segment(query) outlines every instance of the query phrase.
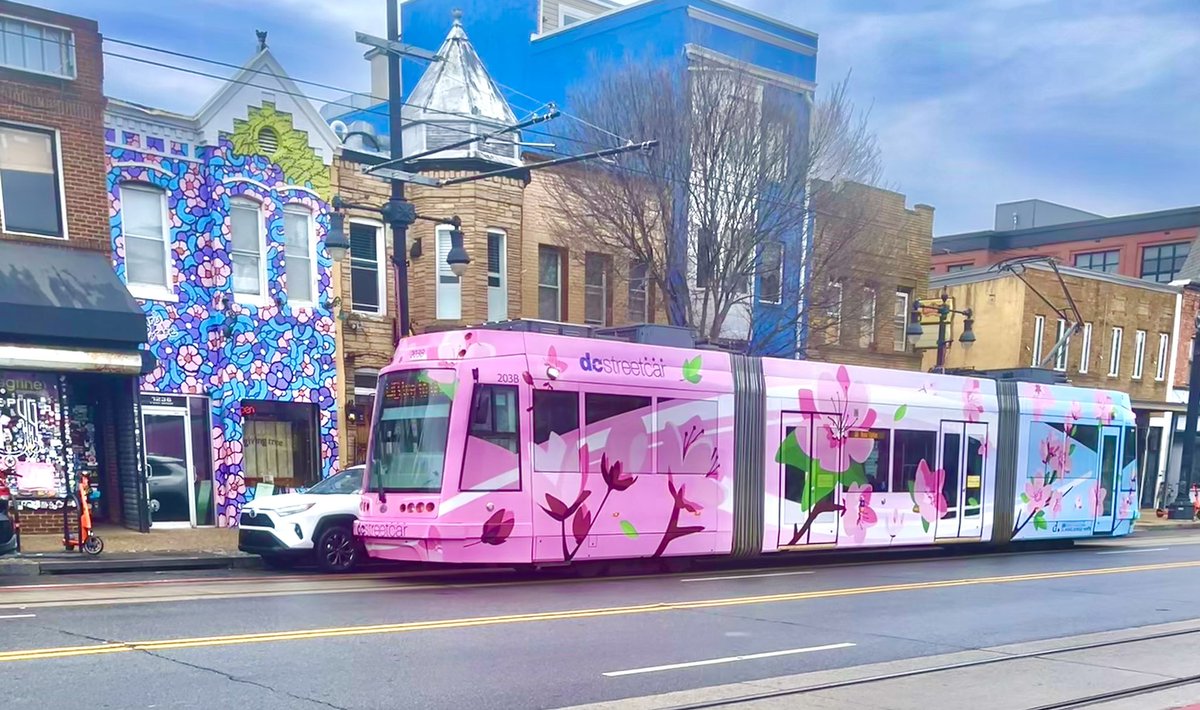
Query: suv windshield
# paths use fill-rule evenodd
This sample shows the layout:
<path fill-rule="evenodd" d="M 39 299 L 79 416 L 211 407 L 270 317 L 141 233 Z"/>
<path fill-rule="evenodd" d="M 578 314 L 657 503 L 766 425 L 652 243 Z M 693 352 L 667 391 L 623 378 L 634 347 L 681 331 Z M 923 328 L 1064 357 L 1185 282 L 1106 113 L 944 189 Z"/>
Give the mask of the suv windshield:
<path fill-rule="evenodd" d="M 410 370 L 385 374 L 381 384 L 381 405 L 372 436 L 372 478 L 369 489 L 402 492 L 440 492 L 441 486 L 455 373 L 451 370 Z"/>
<path fill-rule="evenodd" d="M 361 492 L 364 466 L 356 466 L 338 473 L 318 483 L 304 492 L 308 494 L 357 494 Z"/>

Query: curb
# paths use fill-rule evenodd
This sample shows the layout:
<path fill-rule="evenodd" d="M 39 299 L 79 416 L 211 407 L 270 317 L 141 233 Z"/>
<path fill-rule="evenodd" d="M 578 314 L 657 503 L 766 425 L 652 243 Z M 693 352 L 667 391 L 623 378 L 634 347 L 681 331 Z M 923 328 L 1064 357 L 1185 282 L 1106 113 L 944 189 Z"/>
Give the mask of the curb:
<path fill-rule="evenodd" d="M 231 569 L 259 568 L 262 564 L 260 557 L 249 555 L 214 555 L 196 556 L 176 556 L 117 558 L 87 558 L 71 559 L 70 556 L 42 558 L 32 557 L 21 557 L 0 561 L 0 577 L 12 576 L 25 577 L 31 576 L 150 571 Z"/>

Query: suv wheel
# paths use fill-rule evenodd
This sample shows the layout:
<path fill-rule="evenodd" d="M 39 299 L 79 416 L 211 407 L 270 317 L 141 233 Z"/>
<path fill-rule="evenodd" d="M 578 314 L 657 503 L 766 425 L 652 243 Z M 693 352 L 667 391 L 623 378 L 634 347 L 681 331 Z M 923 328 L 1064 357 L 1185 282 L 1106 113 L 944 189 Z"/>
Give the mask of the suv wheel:
<path fill-rule="evenodd" d="M 323 571 L 332 572 L 345 572 L 351 570 L 358 561 L 360 550 L 358 542 L 354 537 L 349 525 L 341 523 L 326 526 L 318 537 L 315 548 L 316 562 Z"/>

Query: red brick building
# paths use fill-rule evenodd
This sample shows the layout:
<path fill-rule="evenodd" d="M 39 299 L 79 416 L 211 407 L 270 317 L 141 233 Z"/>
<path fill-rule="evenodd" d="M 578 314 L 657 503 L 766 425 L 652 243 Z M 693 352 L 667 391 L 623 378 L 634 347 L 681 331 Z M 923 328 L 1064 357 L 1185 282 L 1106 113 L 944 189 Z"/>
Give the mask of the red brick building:
<path fill-rule="evenodd" d="M 73 496 L 79 476 L 87 474 L 102 496 L 91 505 L 98 518 L 145 530 L 147 521 L 135 379 L 144 366 L 140 346 L 146 342 L 146 318 L 113 270 L 105 174 L 103 67 L 100 32 L 95 21 L 0 0 L 0 314 L 0 476 L 16 494 L 23 533 L 60 532 L 77 519 L 78 506 Z"/>

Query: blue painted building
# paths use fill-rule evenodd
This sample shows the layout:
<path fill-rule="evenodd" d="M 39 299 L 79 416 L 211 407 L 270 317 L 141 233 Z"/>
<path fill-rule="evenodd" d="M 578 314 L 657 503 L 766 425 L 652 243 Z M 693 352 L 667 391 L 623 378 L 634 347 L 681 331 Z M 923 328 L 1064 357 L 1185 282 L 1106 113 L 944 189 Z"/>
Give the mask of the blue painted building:
<path fill-rule="evenodd" d="M 607 0 L 409 0 L 400 7 L 404 42 L 428 49 L 440 46 L 454 10 L 461 10 L 470 40 L 519 118 L 552 102 L 570 112 L 569 92 L 606 67 L 628 60 L 676 64 L 682 76 L 691 62 L 723 63 L 753 75 L 775 99 L 796 100 L 798 120 L 807 126 L 816 73 L 817 35 L 721 0 L 645 0 L 622 6 Z M 757 351 L 787 356 L 804 350 L 803 293 L 811 246 L 806 234 L 800 230 L 784 239 L 781 296 L 775 304 L 755 296 L 746 312 L 730 316 L 731 337 L 748 337 Z M 327 109 L 324 114 L 350 125 L 368 125 L 380 138 L 387 134 L 386 111 L 378 110 L 382 104 L 366 100 L 363 109 L 337 115 Z M 373 64 L 372 96 L 386 96 L 384 58 L 367 53 Z M 415 60 L 404 61 L 403 88 L 408 97 L 426 66 Z M 685 265 L 673 265 L 684 279 Z M 670 238 L 688 240 L 685 233 Z"/>

